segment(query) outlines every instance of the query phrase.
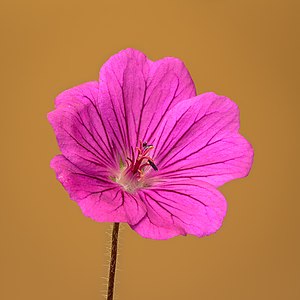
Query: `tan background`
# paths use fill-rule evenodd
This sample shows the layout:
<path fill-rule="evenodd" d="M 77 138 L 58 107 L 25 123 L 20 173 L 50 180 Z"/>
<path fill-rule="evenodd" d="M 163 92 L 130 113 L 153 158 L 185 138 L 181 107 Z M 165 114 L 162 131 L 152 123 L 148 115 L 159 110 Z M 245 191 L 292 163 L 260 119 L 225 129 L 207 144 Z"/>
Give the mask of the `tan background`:
<path fill-rule="evenodd" d="M 56 180 L 54 173 L 49 167 L 49 161 L 58 151 L 54 135 L 46 119 L 46 113 L 53 109 L 53 100 L 57 94 L 65 89 L 86 81 L 97 79 L 100 66 L 113 54 L 126 47 L 134 47 L 144 52 L 153 60 L 168 56 L 179 57 L 187 64 L 199 92 L 212 91 L 229 96 L 237 102 L 241 110 L 241 131 L 252 143 L 255 149 L 255 162 L 249 178 L 232 182 L 221 188 L 229 203 L 229 210 L 222 229 L 215 235 L 201 239 L 192 236 L 175 238 L 167 241 L 144 240 L 124 224 L 121 234 L 121 249 L 116 300 L 176 299 L 207 300 L 300 299 L 299 244 L 299 131 L 299 54 L 299 1 L 250 0 L 148 1 L 37 1 L 0 1 L 1 56 L 1 241 L 0 256 L 1 260 L 0 299 L 45 300 L 83 299 L 98 300 L 104 292 L 107 259 L 105 255 L 110 225 L 93 222 L 85 217 Z"/>

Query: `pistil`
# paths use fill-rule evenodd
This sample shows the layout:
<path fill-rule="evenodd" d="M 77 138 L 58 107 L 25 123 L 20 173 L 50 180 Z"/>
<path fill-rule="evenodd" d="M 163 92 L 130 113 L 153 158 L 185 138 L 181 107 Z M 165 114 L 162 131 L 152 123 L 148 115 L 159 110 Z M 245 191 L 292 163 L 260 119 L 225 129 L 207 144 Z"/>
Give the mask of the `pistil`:
<path fill-rule="evenodd" d="M 132 175 L 137 174 L 141 177 L 143 177 L 145 167 L 150 166 L 155 170 L 157 171 L 158 169 L 153 160 L 149 155 L 149 153 L 154 147 L 153 145 L 149 145 L 145 142 L 140 141 L 140 146 L 135 148 L 138 152 L 138 155 L 136 159 L 135 159 L 133 151 L 132 152 L 133 157 L 132 158 L 127 158 L 130 163 L 128 166 L 127 173 L 132 171 Z"/>
<path fill-rule="evenodd" d="M 149 144 L 145 142 L 140 141 L 139 147 L 136 147 L 137 152 L 137 156 L 135 156 L 133 148 L 132 147 L 131 159 L 129 156 L 126 161 L 127 166 L 125 169 L 121 170 L 120 175 L 116 178 L 116 182 L 123 186 L 126 191 L 132 192 L 141 187 L 145 187 L 150 183 L 146 181 L 145 175 L 147 171 L 146 167 L 152 167 L 156 172 L 158 169 L 153 159 L 149 154 L 154 147 L 154 146 Z"/>

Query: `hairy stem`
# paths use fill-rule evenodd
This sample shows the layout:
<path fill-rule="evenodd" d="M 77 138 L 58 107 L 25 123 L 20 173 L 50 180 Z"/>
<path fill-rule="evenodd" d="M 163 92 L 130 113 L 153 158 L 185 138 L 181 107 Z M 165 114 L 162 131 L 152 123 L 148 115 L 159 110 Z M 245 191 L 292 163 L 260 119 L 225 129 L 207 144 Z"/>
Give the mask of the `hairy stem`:
<path fill-rule="evenodd" d="M 109 276 L 108 288 L 107 295 L 107 300 L 113 300 L 114 289 L 115 275 L 117 259 L 118 242 L 119 224 L 120 223 L 114 223 L 113 228 L 112 236 L 111 255 L 110 263 Z"/>

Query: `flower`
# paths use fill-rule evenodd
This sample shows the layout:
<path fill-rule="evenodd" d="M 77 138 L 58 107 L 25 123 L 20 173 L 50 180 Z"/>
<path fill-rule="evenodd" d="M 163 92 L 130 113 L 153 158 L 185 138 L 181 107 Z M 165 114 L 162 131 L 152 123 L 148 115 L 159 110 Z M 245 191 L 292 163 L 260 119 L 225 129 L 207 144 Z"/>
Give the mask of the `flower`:
<path fill-rule="evenodd" d="M 154 239 L 166 239 L 179 235 L 191 234 L 200 237 L 211 234 L 219 229 L 226 213 L 226 202 L 223 196 L 216 188 L 230 180 L 246 176 L 249 172 L 252 164 L 253 152 L 251 145 L 239 133 L 239 111 L 237 105 L 228 98 L 211 93 L 206 93 L 196 96 L 194 84 L 184 64 L 178 59 L 169 57 L 153 62 L 142 53 L 133 49 L 126 49 L 111 57 L 101 68 L 99 81 L 88 82 L 62 92 L 55 100 L 56 109 L 48 114 L 48 118 L 55 132 L 62 154 L 53 158 L 51 166 L 72 200 L 76 201 L 85 215 L 99 222 L 125 222 L 142 237 Z"/>

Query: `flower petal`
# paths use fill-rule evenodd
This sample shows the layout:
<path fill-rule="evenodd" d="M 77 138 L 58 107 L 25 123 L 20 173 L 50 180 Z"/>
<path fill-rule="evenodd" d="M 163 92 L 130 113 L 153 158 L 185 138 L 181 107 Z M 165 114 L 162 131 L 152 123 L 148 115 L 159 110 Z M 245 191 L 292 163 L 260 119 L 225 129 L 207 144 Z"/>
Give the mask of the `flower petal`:
<path fill-rule="evenodd" d="M 146 210 L 144 203 L 137 197 L 126 193 L 119 185 L 108 179 L 106 180 L 100 177 L 91 175 L 90 173 L 86 173 L 62 155 L 57 155 L 51 162 L 51 167 L 55 170 L 57 177 L 69 194 L 72 200 L 76 201 L 80 207 L 84 215 L 93 219 L 99 222 L 126 222 L 130 224 L 134 224 L 138 222 L 144 217 Z"/>
<path fill-rule="evenodd" d="M 102 111 L 105 111 L 106 117 L 106 125 L 111 135 L 115 135 L 120 142 L 117 146 L 120 152 L 130 152 L 131 147 L 135 147 L 140 139 L 146 141 L 151 142 L 165 114 L 180 101 L 195 96 L 195 88 L 192 80 L 187 70 L 182 62 L 178 59 L 169 57 L 153 62 L 146 57 L 143 53 L 133 49 L 126 49 L 111 57 L 103 66 L 100 72 L 99 95 L 99 101 Z"/>
<path fill-rule="evenodd" d="M 59 146 L 63 155 L 76 165 L 87 172 L 91 175 L 101 174 L 104 176 L 110 168 L 116 168 L 118 161 L 109 136 L 103 124 L 103 114 L 99 109 L 97 101 L 98 93 L 98 82 L 88 82 L 65 91 L 56 98 L 56 109 L 48 114 L 48 118 L 55 132 Z"/>
<path fill-rule="evenodd" d="M 166 177 L 175 179 L 186 178 L 195 178 L 209 183 L 215 186 L 219 186 L 230 180 L 246 176 L 249 172 L 252 164 L 253 154 L 253 150 L 249 142 L 238 133 L 239 125 L 239 111 L 237 105 L 228 98 L 211 93 L 206 93 L 201 95 L 177 104 L 168 114 L 162 124 L 154 142 L 155 150 L 153 156 L 159 171 L 155 174 L 162 179 Z"/>
<path fill-rule="evenodd" d="M 144 217 L 136 224 L 130 227 L 145 238 L 158 239 L 168 239 L 178 235 L 182 235 L 191 234 L 200 237 L 214 233 L 221 227 L 223 219 L 226 213 L 226 202 L 222 194 L 212 186 L 199 180 L 189 180 L 170 181 L 161 182 L 152 188 L 139 191 L 139 195 L 146 205 L 147 211 Z"/>

